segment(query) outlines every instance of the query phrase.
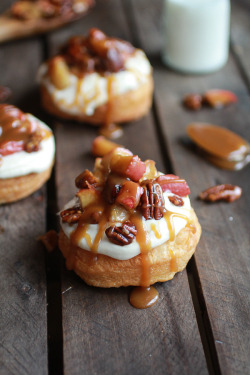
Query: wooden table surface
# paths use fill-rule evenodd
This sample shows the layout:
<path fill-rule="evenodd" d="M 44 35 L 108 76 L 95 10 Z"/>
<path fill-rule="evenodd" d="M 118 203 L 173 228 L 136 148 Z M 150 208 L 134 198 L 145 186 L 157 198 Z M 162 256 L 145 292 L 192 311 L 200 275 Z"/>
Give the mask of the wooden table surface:
<path fill-rule="evenodd" d="M 231 51 L 229 60 L 224 68 L 214 74 L 194 76 L 177 74 L 163 66 L 160 57 L 162 42 L 161 26 L 162 0 L 97 0 L 96 6 L 85 18 L 50 34 L 0 45 L 0 84 L 8 86 L 14 91 L 10 102 L 44 120 L 55 131 L 57 150 L 54 173 L 47 185 L 27 199 L 0 208 L 0 248 L 1 254 L 0 271 L 1 319 L 0 354 L 1 374 L 51 374 L 81 375 L 86 374 L 155 374 L 250 374 L 249 295 L 249 239 L 250 179 L 249 166 L 238 172 L 221 170 L 209 164 L 197 154 L 188 141 L 185 130 L 187 124 L 194 121 L 210 122 L 232 130 L 250 141 L 250 5 L 249 0 L 232 0 Z M 154 68 L 155 91 L 153 107 L 149 114 L 138 122 L 126 124 L 119 142 L 144 159 L 155 159 L 159 170 L 168 173 L 174 172 L 187 180 L 191 188 L 191 199 L 203 229 L 202 237 L 195 254 L 184 271 L 175 276 L 173 280 L 156 286 L 161 298 L 153 308 L 136 311 L 128 302 L 128 288 L 112 289 L 100 289 L 88 286 L 72 272 L 67 271 L 59 251 L 48 254 L 36 238 L 50 229 L 58 229 L 56 213 L 75 193 L 74 177 L 86 168 L 92 169 L 94 160 L 90 152 L 92 142 L 98 131 L 90 126 L 56 120 L 45 113 L 41 108 L 36 73 L 42 61 L 55 53 L 60 45 L 71 35 L 87 32 L 90 27 L 98 27 L 110 35 L 129 40 L 136 46 L 145 50 Z M 211 87 L 232 90 L 238 97 L 238 103 L 220 110 L 204 109 L 198 112 L 189 112 L 180 105 L 183 95 L 189 92 L 203 92 Z M 239 184 L 244 191 L 241 199 L 233 203 L 206 204 L 196 199 L 199 193 L 210 186 L 222 183 Z M 1 0 L 0 11 L 5 10 L 12 1 Z"/>

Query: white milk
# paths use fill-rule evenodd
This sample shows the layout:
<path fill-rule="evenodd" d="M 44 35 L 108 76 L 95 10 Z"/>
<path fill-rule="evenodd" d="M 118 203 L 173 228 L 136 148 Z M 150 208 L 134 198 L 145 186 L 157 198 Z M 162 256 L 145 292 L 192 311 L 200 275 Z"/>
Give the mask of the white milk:
<path fill-rule="evenodd" d="M 216 70 L 222 67 L 226 62 L 228 57 L 229 41 L 230 17 L 230 0 L 165 0 L 164 21 L 164 36 L 163 61 L 170 67 L 188 73 L 208 73 Z"/>

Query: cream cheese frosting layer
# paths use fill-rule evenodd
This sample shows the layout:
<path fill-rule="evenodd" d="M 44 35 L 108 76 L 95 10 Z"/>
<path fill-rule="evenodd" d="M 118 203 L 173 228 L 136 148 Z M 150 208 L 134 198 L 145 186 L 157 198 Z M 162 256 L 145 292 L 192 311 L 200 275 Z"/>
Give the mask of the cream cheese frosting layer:
<path fill-rule="evenodd" d="M 151 73 L 151 66 L 143 51 L 137 49 L 125 62 L 125 70 L 115 73 L 111 73 L 107 76 L 103 76 L 98 73 L 88 73 L 81 78 L 80 78 L 70 72 L 70 85 L 64 89 L 58 90 L 52 83 L 47 73 L 48 72 L 48 68 L 47 64 L 43 64 L 40 68 L 38 74 L 38 78 L 52 96 L 54 103 L 61 110 L 67 113 L 75 115 L 81 114 L 83 113 L 89 116 L 93 115 L 96 108 L 108 102 L 109 95 L 114 96 L 124 94 L 132 90 L 136 90 L 141 85 L 147 82 L 148 77 Z"/>
<path fill-rule="evenodd" d="M 97 253 L 106 255 L 119 260 L 126 260 L 134 257 L 141 253 L 140 244 L 135 239 L 130 245 L 121 246 L 111 243 L 108 239 L 105 233 L 104 234 L 97 249 Z M 168 197 L 175 194 L 164 192 L 165 207 L 169 212 L 178 214 L 176 216 L 172 214 L 172 225 L 175 236 L 186 226 L 191 215 L 191 207 L 189 197 L 182 197 L 184 204 L 181 208 L 174 205 L 169 201 Z M 170 232 L 167 221 L 164 217 L 159 220 L 146 220 L 142 217 L 144 229 L 148 234 L 151 242 L 151 249 L 162 244 L 170 239 Z M 91 251 L 90 244 L 93 243 L 98 232 L 99 226 L 98 224 L 89 224 L 86 232 L 88 236 L 88 240 L 92 239 L 87 242 L 85 237 L 81 238 L 77 245 L 86 250 Z M 64 233 L 70 239 L 71 235 L 77 227 L 77 224 L 70 225 L 67 223 L 63 223 L 61 219 L 61 226 Z M 72 207 L 78 202 L 76 198 L 66 204 L 64 208 L 65 209 Z M 117 223 L 118 227 L 121 224 Z"/>
<path fill-rule="evenodd" d="M 0 179 L 14 178 L 27 175 L 31 173 L 40 173 L 44 171 L 49 168 L 53 161 L 55 152 L 55 142 L 53 134 L 51 132 L 51 136 L 43 140 L 40 144 L 40 149 L 37 151 L 29 153 L 22 151 L 18 152 L 2 157 L 2 162 L 0 166 Z M 38 122 L 41 127 L 51 131 L 51 129 L 44 123 L 28 113 L 27 117 Z"/>

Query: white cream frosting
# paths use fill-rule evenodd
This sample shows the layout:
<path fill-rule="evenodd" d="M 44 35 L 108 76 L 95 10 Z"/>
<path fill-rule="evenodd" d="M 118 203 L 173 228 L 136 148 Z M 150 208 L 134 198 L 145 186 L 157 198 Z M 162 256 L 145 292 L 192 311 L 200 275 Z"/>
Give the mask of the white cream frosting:
<path fill-rule="evenodd" d="M 31 173 L 39 173 L 44 171 L 49 168 L 53 161 L 55 152 L 55 141 L 52 132 L 50 137 L 43 140 L 40 144 L 40 149 L 34 152 L 28 153 L 24 151 L 21 151 L 2 157 L 0 168 L 0 179 L 4 179 L 17 177 L 27 175 Z M 40 126 L 48 130 L 51 130 L 47 125 L 30 114 L 28 114 L 28 117 L 36 121 L 38 121 Z"/>
<path fill-rule="evenodd" d="M 129 245 L 121 246 L 111 243 L 108 239 L 105 233 L 104 234 L 97 249 L 97 253 L 103 254 L 119 260 L 126 260 L 137 256 L 141 251 L 139 243 L 135 240 Z M 151 248 L 158 246 L 169 240 L 170 236 L 170 232 L 165 218 L 161 218 L 160 220 L 145 220 L 142 216 L 143 225 L 149 236 L 151 243 Z M 189 197 L 182 197 L 184 204 L 182 207 L 175 206 L 169 201 L 168 196 L 175 195 L 171 193 L 165 192 L 164 194 L 165 203 L 165 207 L 168 211 L 183 215 L 189 219 L 191 215 L 191 207 Z M 173 215 L 173 222 L 175 237 L 187 224 L 187 220 Z M 89 224 L 86 233 L 90 236 L 92 244 L 93 244 L 95 238 L 99 228 L 99 224 Z M 77 224 L 70 225 L 67 223 L 63 223 L 61 219 L 61 226 L 63 231 L 69 239 L 71 234 L 77 227 Z M 78 243 L 79 247 L 89 251 L 91 250 L 84 236 Z M 72 207 L 77 203 L 77 198 L 72 199 L 64 208 L 65 209 Z M 161 238 L 156 238 L 155 231 L 151 229 L 152 223 L 160 237 Z"/>
<path fill-rule="evenodd" d="M 54 102 L 59 109 L 70 114 L 76 115 L 84 113 L 89 116 L 93 115 L 96 108 L 108 102 L 108 80 L 112 78 L 112 95 L 115 96 L 134 90 L 147 81 L 148 77 L 151 73 L 151 66 L 143 51 L 136 49 L 132 56 L 127 59 L 125 63 L 125 70 L 116 73 L 112 73 L 107 76 L 103 76 L 97 73 L 89 73 L 80 78 L 70 72 L 70 85 L 64 89 L 57 89 L 52 83 L 48 75 L 47 76 L 48 67 L 46 63 L 41 66 L 38 73 L 38 78 L 42 84 L 46 87 L 52 97 Z"/>

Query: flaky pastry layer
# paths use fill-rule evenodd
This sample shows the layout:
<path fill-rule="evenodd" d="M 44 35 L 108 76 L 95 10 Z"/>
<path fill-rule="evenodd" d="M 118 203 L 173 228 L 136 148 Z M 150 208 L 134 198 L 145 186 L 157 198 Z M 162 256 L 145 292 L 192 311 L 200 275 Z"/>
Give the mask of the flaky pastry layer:
<path fill-rule="evenodd" d="M 0 179 L 0 204 L 8 203 L 17 201 L 24 198 L 28 196 L 40 188 L 49 178 L 51 174 L 53 162 L 50 167 L 44 171 L 39 173 L 32 173 L 28 175 L 12 178 Z"/>
<path fill-rule="evenodd" d="M 128 260 L 119 260 L 100 254 L 95 254 L 73 245 L 61 229 L 59 237 L 59 247 L 66 259 L 66 267 L 71 270 L 74 270 L 87 284 L 100 287 L 141 286 L 142 266 L 142 253 Z M 199 241 L 201 233 L 201 228 L 196 215 L 192 209 L 192 211 L 189 225 L 182 229 L 176 237 L 174 241 L 168 241 L 148 252 L 148 269 L 149 275 L 148 280 L 150 285 L 159 282 L 163 282 L 172 279 L 176 273 L 182 271 L 186 266 L 189 260 L 193 254 Z"/>

